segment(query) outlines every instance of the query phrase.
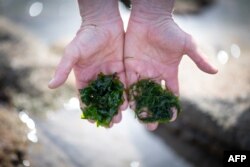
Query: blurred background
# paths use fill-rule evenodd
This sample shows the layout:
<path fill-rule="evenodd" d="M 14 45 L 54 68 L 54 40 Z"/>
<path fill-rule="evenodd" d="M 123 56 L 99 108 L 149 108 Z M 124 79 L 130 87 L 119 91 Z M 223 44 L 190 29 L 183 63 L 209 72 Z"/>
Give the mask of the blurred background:
<path fill-rule="evenodd" d="M 197 166 L 201 167 L 222 166 L 223 150 L 250 150 L 250 85 L 250 45 L 250 0 L 176 0 L 174 18 L 181 28 L 193 35 L 198 42 L 199 46 L 208 57 L 219 69 L 219 73 L 213 76 L 200 72 L 193 62 L 185 56 L 180 66 L 180 88 L 183 111 L 175 123 L 163 124 L 154 132 L 148 132 L 145 127 L 137 122 L 132 111 L 128 109 L 123 114 L 123 121 L 111 129 L 99 128 L 88 122 L 80 119 L 81 112 L 74 87 L 74 78 L 72 74 L 64 86 L 56 90 L 48 90 L 47 85 L 67 43 L 73 38 L 80 24 L 77 2 L 70 0 L 0 0 L 0 138 L 0 167 L 24 166 L 41 167 L 101 167 L 184 167 Z M 126 27 L 130 12 L 128 0 L 118 4 Z"/>

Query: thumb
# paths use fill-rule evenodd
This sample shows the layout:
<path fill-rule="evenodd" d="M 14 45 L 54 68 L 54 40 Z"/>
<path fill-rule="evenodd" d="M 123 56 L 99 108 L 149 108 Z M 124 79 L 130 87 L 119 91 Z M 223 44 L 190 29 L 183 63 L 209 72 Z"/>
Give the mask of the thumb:
<path fill-rule="evenodd" d="M 54 89 L 57 88 L 63 84 L 64 84 L 68 77 L 68 76 L 72 69 L 75 63 L 77 62 L 78 56 L 77 52 L 72 49 L 74 48 L 69 45 L 65 50 L 64 53 L 64 55 L 61 60 L 58 66 L 57 67 L 56 71 L 54 76 L 49 83 L 48 86 L 50 89 Z"/>
<path fill-rule="evenodd" d="M 203 53 L 197 48 L 197 44 L 196 43 L 192 38 L 191 36 L 187 34 L 187 36 L 185 52 L 195 63 L 197 65 L 199 69 L 207 73 L 212 74 L 216 74 L 218 71 L 218 69 L 211 64 Z"/>

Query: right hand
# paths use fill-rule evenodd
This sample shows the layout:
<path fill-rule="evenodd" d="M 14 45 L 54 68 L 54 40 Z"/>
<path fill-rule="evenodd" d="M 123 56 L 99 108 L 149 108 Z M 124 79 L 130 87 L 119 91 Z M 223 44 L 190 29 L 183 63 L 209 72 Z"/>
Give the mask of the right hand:
<path fill-rule="evenodd" d="M 52 89 L 57 88 L 62 85 L 66 81 L 68 76 L 72 69 L 74 70 L 76 81 L 76 85 L 77 89 L 81 89 L 87 86 L 90 81 L 96 79 L 97 75 L 101 72 L 105 74 L 112 74 L 116 72 L 121 80 L 125 84 L 125 72 L 123 62 L 123 47 L 124 35 L 123 24 L 121 20 L 117 20 L 106 24 L 105 23 L 94 25 L 83 24 L 75 37 L 66 48 L 63 56 L 57 68 L 54 77 L 50 82 L 48 87 Z M 116 123 L 120 122 L 122 117 L 121 112 L 119 112 L 113 119 L 112 123 Z M 125 101 L 123 105 L 120 107 L 120 111 L 127 108 L 127 102 Z"/>

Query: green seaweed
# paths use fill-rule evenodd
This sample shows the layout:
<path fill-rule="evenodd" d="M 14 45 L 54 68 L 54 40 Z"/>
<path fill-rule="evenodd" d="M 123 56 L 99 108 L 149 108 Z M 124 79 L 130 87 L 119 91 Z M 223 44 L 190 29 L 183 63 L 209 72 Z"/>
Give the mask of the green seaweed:
<path fill-rule="evenodd" d="M 136 117 L 140 120 L 145 123 L 157 122 L 164 123 L 162 122 L 167 122 L 172 119 L 173 113 L 173 108 L 175 108 L 179 114 L 180 110 L 181 112 L 181 108 L 180 103 L 178 97 L 173 94 L 167 87 L 167 89 L 163 89 L 160 84 L 157 83 L 152 80 L 148 79 L 143 79 L 134 84 L 130 86 L 129 91 L 129 100 L 135 102 L 135 111 Z"/>
<path fill-rule="evenodd" d="M 115 72 L 113 75 L 105 75 L 102 73 L 100 73 L 97 78 L 97 79 L 89 83 L 89 84 L 86 88 L 82 89 L 79 90 L 81 100 L 86 106 L 82 108 L 82 114 L 81 118 L 83 119 L 87 119 L 96 121 L 97 125 L 98 126 L 109 127 L 110 123 L 111 122 L 113 117 L 117 114 L 120 106 L 123 102 L 124 100 L 123 96 L 124 86 L 123 84 L 119 79 Z"/>

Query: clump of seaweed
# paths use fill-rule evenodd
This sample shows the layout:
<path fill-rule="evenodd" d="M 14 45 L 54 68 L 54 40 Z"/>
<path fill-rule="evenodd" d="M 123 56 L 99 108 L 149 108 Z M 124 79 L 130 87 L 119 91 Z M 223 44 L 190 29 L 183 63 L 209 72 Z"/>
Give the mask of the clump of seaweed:
<path fill-rule="evenodd" d="M 161 86 L 161 85 L 149 79 L 143 79 L 134 84 L 130 86 L 129 91 L 129 100 L 134 102 L 135 104 L 135 108 L 134 108 L 136 116 L 138 119 L 145 123 L 158 122 L 162 123 L 165 122 L 170 121 L 174 116 L 175 118 L 175 112 L 179 113 L 181 110 L 180 103 L 178 97 L 173 94 L 168 88 L 164 89 Z"/>
<path fill-rule="evenodd" d="M 79 90 L 80 92 L 80 96 L 81 100 L 86 106 L 82 108 L 82 119 L 87 119 L 96 121 L 97 125 L 98 126 L 109 127 L 110 123 L 111 122 L 113 117 L 117 114 L 120 106 L 123 102 L 124 100 L 123 96 L 124 86 L 123 84 L 119 79 L 115 72 L 113 75 L 105 75 L 102 73 L 100 73 L 97 78 L 97 79 L 91 82 L 90 83 L 86 88 Z"/>

